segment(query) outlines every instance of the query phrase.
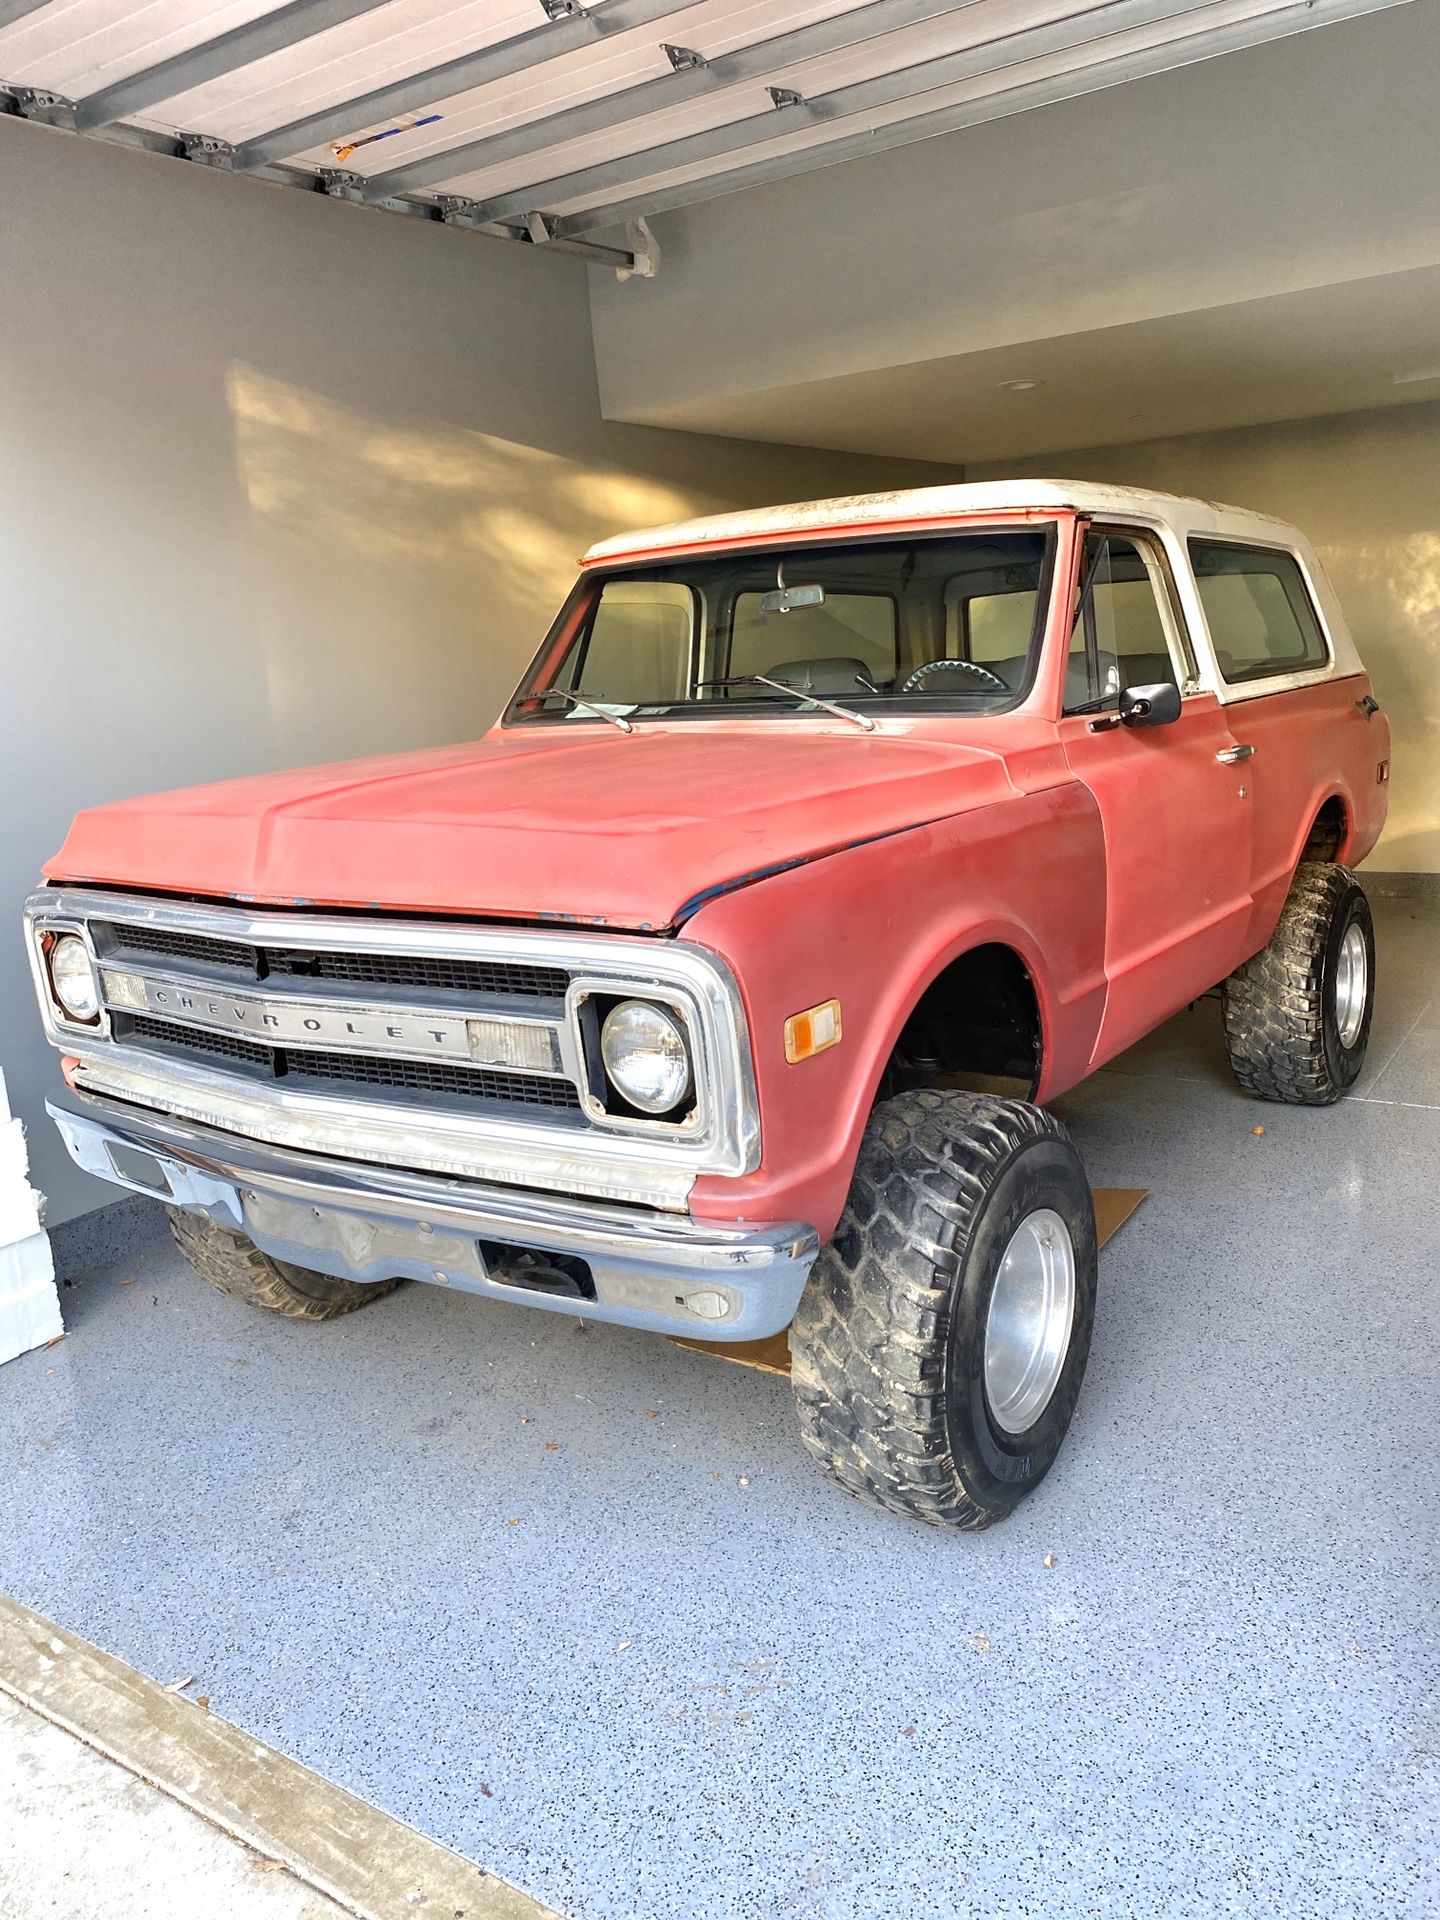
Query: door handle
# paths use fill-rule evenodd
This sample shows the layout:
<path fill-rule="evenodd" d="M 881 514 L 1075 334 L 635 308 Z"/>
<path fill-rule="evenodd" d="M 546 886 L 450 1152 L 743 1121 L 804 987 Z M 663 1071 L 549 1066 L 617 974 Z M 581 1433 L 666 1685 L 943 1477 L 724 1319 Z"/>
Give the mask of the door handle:
<path fill-rule="evenodd" d="M 1219 750 L 1216 755 L 1218 761 L 1225 764 L 1233 764 L 1252 758 L 1255 752 L 1254 746 L 1250 744 L 1238 744 L 1231 747 Z"/>

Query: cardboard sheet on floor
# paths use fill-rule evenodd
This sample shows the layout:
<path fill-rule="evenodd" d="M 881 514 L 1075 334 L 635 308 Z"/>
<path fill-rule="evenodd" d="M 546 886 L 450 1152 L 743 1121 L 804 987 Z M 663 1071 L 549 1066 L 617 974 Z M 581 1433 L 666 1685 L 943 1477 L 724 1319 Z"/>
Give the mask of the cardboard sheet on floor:
<path fill-rule="evenodd" d="M 756 1369 L 777 1374 L 787 1374 L 791 1371 L 787 1332 L 783 1331 L 765 1339 L 747 1342 L 722 1343 L 670 1335 L 673 1344 Z M 1098 1245 L 1102 1248 L 1138 1208 L 1148 1194 L 1149 1189 L 1093 1189 Z"/>

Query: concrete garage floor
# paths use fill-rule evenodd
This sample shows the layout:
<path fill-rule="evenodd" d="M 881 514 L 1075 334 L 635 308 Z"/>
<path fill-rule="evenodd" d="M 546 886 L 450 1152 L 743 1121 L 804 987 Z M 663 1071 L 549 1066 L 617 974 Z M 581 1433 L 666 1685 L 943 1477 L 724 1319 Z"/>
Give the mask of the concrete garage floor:
<path fill-rule="evenodd" d="M 1213 1002 L 1178 1020 L 1061 1103 L 1097 1184 L 1151 1186 L 1152 1198 L 1105 1252 L 1095 1348 L 1076 1426 L 1053 1476 L 1011 1522 L 980 1537 L 946 1536 L 853 1506 L 805 1463 L 791 1422 L 787 1384 L 649 1339 L 413 1287 L 329 1328 L 276 1323 L 205 1290 L 157 1236 L 82 1278 L 64 1297 L 70 1337 L 0 1373 L 0 1587 L 162 1680 L 193 1673 L 217 1712 L 583 1920 L 726 1916 L 1297 1916 L 1440 1915 L 1440 1730 L 1435 1693 L 1440 1304 L 1440 906 L 1380 902 L 1380 1007 L 1364 1083 L 1339 1109 L 1309 1113 L 1247 1102 L 1228 1079 Z"/>

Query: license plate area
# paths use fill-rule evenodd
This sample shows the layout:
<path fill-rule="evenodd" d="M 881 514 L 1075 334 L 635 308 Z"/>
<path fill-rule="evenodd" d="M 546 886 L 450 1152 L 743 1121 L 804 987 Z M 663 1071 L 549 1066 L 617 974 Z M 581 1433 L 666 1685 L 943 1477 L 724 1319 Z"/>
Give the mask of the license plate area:
<path fill-rule="evenodd" d="M 596 1300 L 596 1289 L 589 1263 L 577 1256 L 528 1248 L 512 1244 L 481 1240 L 477 1250 L 492 1283 L 557 1298 L 592 1302 Z"/>
<path fill-rule="evenodd" d="M 125 1184 L 143 1189 L 165 1199 L 174 1198 L 174 1192 L 162 1162 L 151 1153 L 122 1142 L 110 1141 L 106 1147 L 108 1157 L 117 1177 Z"/>

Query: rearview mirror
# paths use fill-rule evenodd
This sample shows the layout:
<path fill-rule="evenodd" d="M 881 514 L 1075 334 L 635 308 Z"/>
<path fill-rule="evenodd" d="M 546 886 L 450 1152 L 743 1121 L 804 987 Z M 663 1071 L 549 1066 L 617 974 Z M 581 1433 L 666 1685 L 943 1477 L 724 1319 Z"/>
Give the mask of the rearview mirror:
<path fill-rule="evenodd" d="M 1125 725 L 1139 728 L 1160 726 L 1174 722 L 1181 716 L 1181 701 L 1178 689 L 1173 683 L 1157 683 L 1126 688 L 1120 692 L 1118 704 L 1119 719 Z"/>
<path fill-rule="evenodd" d="M 761 612 L 765 614 L 784 613 L 794 609 L 822 606 L 826 596 L 823 586 L 814 584 L 791 587 L 781 586 L 762 595 L 760 603 Z"/>

